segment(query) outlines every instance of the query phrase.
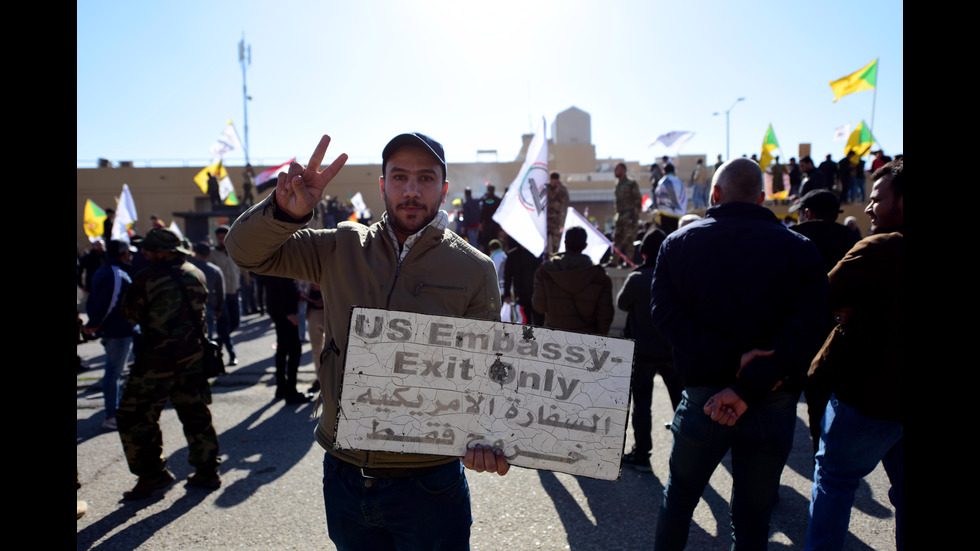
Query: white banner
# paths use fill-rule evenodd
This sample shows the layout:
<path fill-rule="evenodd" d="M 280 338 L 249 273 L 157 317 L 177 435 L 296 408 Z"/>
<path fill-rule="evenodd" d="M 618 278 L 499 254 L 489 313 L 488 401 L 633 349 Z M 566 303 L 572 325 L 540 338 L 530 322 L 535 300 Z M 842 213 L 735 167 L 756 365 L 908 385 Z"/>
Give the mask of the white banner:
<path fill-rule="evenodd" d="M 229 121 L 223 132 L 219 136 L 214 144 L 210 147 L 211 159 L 211 164 L 215 164 L 220 160 L 228 153 L 237 149 L 243 149 L 231 121 Z"/>
<path fill-rule="evenodd" d="M 350 201 L 352 205 L 355 209 L 355 213 L 360 216 L 367 208 L 366 204 L 363 199 L 363 197 L 360 192 L 356 192 L 354 196 L 351 197 Z"/>
<path fill-rule="evenodd" d="M 670 157 L 676 156 L 680 148 L 690 140 L 696 133 L 689 131 L 672 131 L 660 136 L 647 147 L 652 147 L 658 143 L 666 147 Z"/>
<path fill-rule="evenodd" d="M 442 455 L 462 457 L 467 449 L 478 442 L 501 448 L 509 464 L 610 480 L 619 479 L 627 422 L 634 341 L 497 322 L 355 307 L 352 311 L 335 443 L 338 448 Z"/>
<path fill-rule="evenodd" d="M 565 252 L 564 240 L 565 234 L 570 227 L 581 227 L 585 229 L 587 234 L 587 241 L 586 248 L 583 252 L 586 256 L 590 257 L 594 263 L 598 264 L 612 243 L 582 215 L 576 210 L 569 205 L 566 216 L 565 223 L 558 253 Z"/>
<path fill-rule="evenodd" d="M 508 189 L 493 217 L 505 232 L 534 255 L 539 256 L 544 252 L 547 238 L 547 185 L 549 178 L 547 163 L 548 155 L 548 148 L 544 130 L 545 122 L 543 118 L 529 146 L 525 161 L 520 171 Z"/>

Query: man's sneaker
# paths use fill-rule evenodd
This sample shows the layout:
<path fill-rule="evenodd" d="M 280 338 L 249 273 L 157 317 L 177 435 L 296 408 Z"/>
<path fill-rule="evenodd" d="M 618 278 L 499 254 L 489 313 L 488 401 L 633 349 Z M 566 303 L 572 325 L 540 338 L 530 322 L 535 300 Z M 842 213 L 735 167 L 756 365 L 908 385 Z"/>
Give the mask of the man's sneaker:
<path fill-rule="evenodd" d="M 187 485 L 210 489 L 218 489 L 221 485 L 221 480 L 216 469 L 212 467 L 213 468 L 198 468 L 195 473 L 188 478 Z"/>
<path fill-rule="evenodd" d="M 624 455 L 622 459 L 622 464 L 629 466 L 640 472 L 652 472 L 652 468 L 649 459 L 649 454 L 638 455 L 634 452 L 631 452 Z"/>
<path fill-rule="evenodd" d="M 145 499 L 151 495 L 155 491 L 168 487 L 175 479 L 173 475 L 167 469 L 163 469 L 158 475 L 151 477 L 140 477 L 137 483 L 132 490 L 123 493 L 123 499 L 128 501 Z"/>
<path fill-rule="evenodd" d="M 115 417 L 109 417 L 104 420 L 101 425 L 102 429 L 111 430 L 113 431 L 118 430 L 116 419 Z"/>

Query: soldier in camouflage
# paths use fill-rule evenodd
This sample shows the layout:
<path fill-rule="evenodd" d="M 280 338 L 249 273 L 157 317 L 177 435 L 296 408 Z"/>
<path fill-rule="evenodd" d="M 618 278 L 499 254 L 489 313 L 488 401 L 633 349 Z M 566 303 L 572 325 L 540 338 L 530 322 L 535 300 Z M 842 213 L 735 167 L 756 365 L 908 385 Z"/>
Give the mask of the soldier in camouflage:
<path fill-rule="evenodd" d="M 142 499 L 171 484 L 174 478 L 165 465 L 159 419 L 168 397 L 181 420 L 189 451 L 189 463 L 197 469 L 188 481 L 189 485 L 213 489 L 220 487 L 218 442 L 208 404 L 211 400 L 210 388 L 204 373 L 202 342 L 207 291 L 203 274 L 183 257 L 191 252 L 184 247 L 177 235 L 168 229 L 154 228 L 148 232 L 142 244 L 142 252 L 151 266 L 136 275 L 122 302 L 123 315 L 130 322 L 140 326 L 142 336 L 139 347 L 135 350 L 136 360 L 128 379 L 117 414 L 119 432 L 130 471 L 140 478 L 133 490 L 123 493 L 126 500 Z"/>
<path fill-rule="evenodd" d="M 570 200 L 568 191 L 565 185 L 561 183 L 559 173 L 552 172 L 547 187 L 547 232 L 548 236 L 547 251 L 548 256 L 557 254 L 559 249 L 563 226 Z"/>
<path fill-rule="evenodd" d="M 642 206 L 642 199 L 637 182 L 627 177 L 627 169 L 625 163 L 619 163 L 615 168 L 614 173 L 617 179 L 617 184 L 615 190 L 615 199 L 616 213 L 614 236 L 614 247 L 629 259 L 633 259 L 634 247 L 633 243 L 637 233 L 640 213 Z M 618 265 L 621 261 L 614 255 L 609 265 Z"/>

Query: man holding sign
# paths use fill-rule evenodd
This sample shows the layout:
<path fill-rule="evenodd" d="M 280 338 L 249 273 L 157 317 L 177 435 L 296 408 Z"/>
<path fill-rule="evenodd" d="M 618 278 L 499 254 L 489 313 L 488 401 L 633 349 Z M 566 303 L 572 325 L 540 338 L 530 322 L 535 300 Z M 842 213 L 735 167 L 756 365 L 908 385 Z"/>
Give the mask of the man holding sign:
<path fill-rule="evenodd" d="M 288 171 L 279 173 L 276 192 L 243 214 L 234 224 L 226 240 L 227 249 L 238 265 L 253 272 L 316 282 L 321 286 L 325 307 L 325 345 L 318 374 L 324 406 L 314 437 L 326 451 L 324 462 L 324 495 L 329 535 L 338 549 L 404 548 L 408 549 L 467 548 L 471 521 L 467 483 L 458 457 L 341 449 L 335 446 L 335 430 L 352 305 L 479 319 L 499 320 L 500 296 L 493 262 L 448 229 L 448 215 L 439 209 L 448 191 L 447 168 L 443 146 L 429 137 L 415 132 L 396 136 L 384 147 L 380 190 L 387 209 L 381 221 L 369 227 L 354 223 L 342 223 L 334 230 L 303 229 L 328 184 L 348 160 L 344 153 L 323 170 L 319 169 L 331 138 L 323 136 L 306 167 L 292 162 Z M 467 450 L 461 464 L 473 470 L 506 474 L 509 466 L 501 451 L 479 445 Z"/>

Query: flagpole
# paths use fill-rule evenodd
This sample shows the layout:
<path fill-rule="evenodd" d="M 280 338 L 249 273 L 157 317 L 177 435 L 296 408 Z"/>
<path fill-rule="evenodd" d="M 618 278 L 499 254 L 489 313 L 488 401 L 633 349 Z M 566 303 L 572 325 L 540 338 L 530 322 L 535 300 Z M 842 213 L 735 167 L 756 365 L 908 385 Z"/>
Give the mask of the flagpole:
<path fill-rule="evenodd" d="M 874 91 L 873 100 L 872 115 L 871 120 L 871 126 L 870 130 L 873 137 L 874 133 L 873 126 L 874 128 L 874 120 L 876 100 L 877 91 L 879 79 L 880 71 L 880 67 L 879 58 L 876 58 L 876 71 Z"/>
<path fill-rule="evenodd" d="M 619 249 L 614 246 L 616 245 L 610 245 L 613 251 L 617 254 L 632 268 L 636 268 L 636 264 L 630 259 L 625 256 Z"/>
<path fill-rule="evenodd" d="M 871 101 L 871 135 L 874 136 L 875 130 L 875 106 L 878 102 L 878 76 L 881 70 L 881 63 L 879 63 L 879 58 L 875 58 L 875 94 Z M 879 148 L 880 150 L 880 143 Z"/>

